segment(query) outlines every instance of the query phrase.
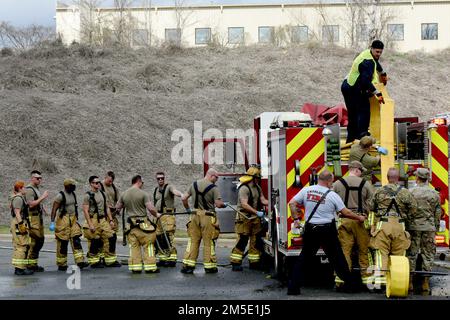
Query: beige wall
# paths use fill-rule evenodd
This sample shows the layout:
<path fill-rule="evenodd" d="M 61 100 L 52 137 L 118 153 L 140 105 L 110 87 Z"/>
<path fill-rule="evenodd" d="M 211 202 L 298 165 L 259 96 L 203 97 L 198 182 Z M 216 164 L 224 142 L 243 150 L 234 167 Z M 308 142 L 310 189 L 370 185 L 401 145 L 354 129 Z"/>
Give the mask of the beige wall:
<path fill-rule="evenodd" d="M 346 47 L 350 46 L 349 30 L 351 29 L 348 16 L 349 10 L 345 3 L 336 3 L 319 6 L 315 4 L 283 5 L 243 5 L 211 6 L 197 7 L 184 10 L 181 16 L 184 21 L 183 26 L 182 44 L 186 46 L 198 46 L 195 42 L 195 28 L 211 28 L 211 32 L 220 44 L 227 44 L 228 36 L 228 27 L 244 27 L 245 43 L 250 44 L 258 43 L 258 26 L 270 26 L 277 27 L 291 25 L 307 25 L 313 40 L 322 41 L 322 24 L 339 25 L 339 40 L 337 44 Z M 391 17 L 388 22 L 394 24 L 404 24 L 404 40 L 390 42 L 400 51 L 423 50 L 427 52 L 450 47 L 450 1 L 392 1 L 384 5 L 382 10 L 390 13 Z M 134 8 L 130 11 L 134 21 L 134 28 L 148 29 L 151 24 L 151 37 L 153 45 L 159 45 L 165 41 L 165 29 L 177 27 L 176 9 L 172 7 L 152 7 L 150 14 L 143 9 Z M 61 34 L 65 44 L 80 40 L 80 13 L 75 7 L 68 8 L 58 8 L 56 16 L 57 32 Z M 421 23 L 438 23 L 438 40 L 421 40 Z M 103 27 L 107 27 L 109 22 L 116 14 L 114 10 L 102 9 L 101 14 L 104 18 Z"/>

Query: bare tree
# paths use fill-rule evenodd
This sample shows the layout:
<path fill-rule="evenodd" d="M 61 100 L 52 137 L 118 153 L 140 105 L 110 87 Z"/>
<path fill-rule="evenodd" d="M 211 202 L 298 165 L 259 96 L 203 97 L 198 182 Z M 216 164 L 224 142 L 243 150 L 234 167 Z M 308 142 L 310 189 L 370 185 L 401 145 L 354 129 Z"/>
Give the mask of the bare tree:
<path fill-rule="evenodd" d="M 131 44 L 132 35 L 133 31 L 133 21 L 130 10 L 129 10 L 132 5 L 134 1 L 132 0 L 114 0 L 114 6 L 116 10 L 117 15 L 116 15 L 113 20 L 115 38 L 119 44 L 127 46 Z"/>
<path fill-rule="evenodd" d="M 0 22 L 0 47 L 8 47 L 13 48 L 17 50 L 25 50 L 35 46 L 40 43 L 44 41 L 51 40 L 55 38 L 55 34 L 51 28 L 33 24 L 29 26 L 23 27 L 15 27 L 10 24 L 6 22 Z"/>
<path fill-rule="evenodd" d="M 103 19 L 99 9 L 103 1 L 104 0 L 73 0 L 73 4 L 77 5 L 79 7 L 80 11 L 81 28 L 80 32 L 81 36 L 81 41 L 86 42 L 90 45 L 102 45 L 103 38 L 101 26 Z"/>
<path fill-rule="evenodd" d="M 173 44 L 177 46 L 181 46 L 182 43 L 183 33 L 188 26 L 192 24 L 193 24 L 193 22 L 189 20 L 192 14 L 192 10 L 187 6 L 187 0 L 174 0 L 174 9 L 176 24 L 177 36 L 176 41 L 172 41 L 172 45 Z"/>

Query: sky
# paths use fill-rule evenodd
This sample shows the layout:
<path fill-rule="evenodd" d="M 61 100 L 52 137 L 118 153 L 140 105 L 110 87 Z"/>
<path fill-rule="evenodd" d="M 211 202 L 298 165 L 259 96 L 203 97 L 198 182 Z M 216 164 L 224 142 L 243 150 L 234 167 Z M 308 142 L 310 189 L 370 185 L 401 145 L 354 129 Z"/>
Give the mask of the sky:
<path fill-rule="evenodd" d="M 26 26 L 31 24 L 35 24 L 52 27 L 55 27 L 55 16 L 56 0 L 0 0 L 0 21 L 5 21 L 17 26 Z M 280 0 L 188 0 L 188 1 L 199 4 L 208 4 L 253 3 L 276 3 L 301 2 L 293 0 L 282 1 Z M 175 2 L 172 0 L 151 0 L 152 5 L 170 5 Z M 112 4 L 113 0 L 104 0 L 103 4 L 107 6 Z M 138 3 L 142 3 L 146 0 L 134 0 Z M 69 3 L 71 0 L 62 0 L 62 2 Z"/>

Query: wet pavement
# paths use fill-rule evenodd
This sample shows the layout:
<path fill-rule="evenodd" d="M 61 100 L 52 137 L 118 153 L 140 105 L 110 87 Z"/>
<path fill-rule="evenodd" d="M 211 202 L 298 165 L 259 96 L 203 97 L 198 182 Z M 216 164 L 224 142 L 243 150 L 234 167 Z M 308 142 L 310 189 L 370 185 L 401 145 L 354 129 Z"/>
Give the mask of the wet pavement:
<path fill-rule="evenodd" d="M 323 299 L 344 300 L 386 300 L 384 294 L 366 292 L 355 294 L 338 293 L 329 288 L 318 288 L 310 287 L 302 288 L 302 296 L 286 296 L 286 289 L 277 281 L 261 271 L 249 270 L 244 259 L 244 272 L 232 272 L 228 258 L 234 244 L 234 240 L 219 240 L 216 250 L 218 258 L 219 270 L 218 274 L 205 274 L 202 265 L 198 265 L 193 275 L 180 274 L 181 262 L 174 268 L 161 268 L 161 274 L 132 274 L 124 264 L 121 268 L 88 269 L 82 270 L 79 281 L 71 274 L 57 270 L 55 263 L 55 253 L 46 251 L 55 250 L 56 244 L 53 239 L 47 237 L 39 264 L 45 268 L 45 272 L 27 276 L 15 276 L 10 262 L 12 251 L 6 248 L 11 246 L 11 242 L 7 235 L 1 235 L 0 240 L 0 299 L 140 299 L 186 299 L 190 300 L 209 299 L 275 300 L 284 299 L 288 300 L 297 299 L 319 300 Z M 410 296 L 405 299 L 448 299 L 450 295 L 450 277 L 432 277 L 431 283 L 433 290 L 433 296 Z M 118 244 L 119 261 L 126 260 L 128 249 L 122 246 L 119 239 Z M 186 246 L 186 241 L 182 239 L 177 242 L 178 256 L 180 260 Z M 436 266 L 436 271 L 447 272 L 448 262 L 441 262 L 441 266 Z M 73 258 L 69 253 L 69 264 L 73 263 Z M 87 249 L 87 243 L 83 241 L 83 249 Z"/>

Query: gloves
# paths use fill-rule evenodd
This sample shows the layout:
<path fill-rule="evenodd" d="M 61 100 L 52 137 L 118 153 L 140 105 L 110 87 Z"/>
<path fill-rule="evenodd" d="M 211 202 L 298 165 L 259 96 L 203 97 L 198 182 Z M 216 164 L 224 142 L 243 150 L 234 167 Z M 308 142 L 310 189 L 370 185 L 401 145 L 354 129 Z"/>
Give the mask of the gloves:
<path fill-rule="evenodd" d="M 381 147 L 377 147 L 377 152 L 380 154 L 386 155 L 388 154 L 388 150 L 386 148 L 379 146 Z"/>
<path fill-rule="evenodd" d="M 257 213 L 256 213 L 259 218 L 263 217 L 264 216 L 264 212 L 262 211 L 257 211 Z"/>
<path fill-rule="evenodd" d="M 49 228 L 49 230 L 53 232 L 54 230 L 55 232 L 55 223 L 53 222 L 51 222 Z"/>
<path fill-rule="evenodd" d="M 27 233 L 27 228 L 23 221 L 22 220 L 19 224 L 18 222 L 18 229 L 20 233 L 21 235 L 22 233 L 22 235 Z"/>
<path fill-rule="evenodd" d="M 382 104 L 380 103 L 384 104 L 385 102 L 383 96 L 381 92 L 380 92 L 375 95 L 375 96 L 379 103 Z"/>
<path fill-rule="evenodd" d="M 380 76 L 380 82 L 382 82 L 386 87 L 387 83 L 388 78 L 386 73 L 382 73 Z"/>
<path fill-rule="evenodd" d="M 224 207 L 228 207 L 230 204 L 230 202 L 224 202 Z"/>

